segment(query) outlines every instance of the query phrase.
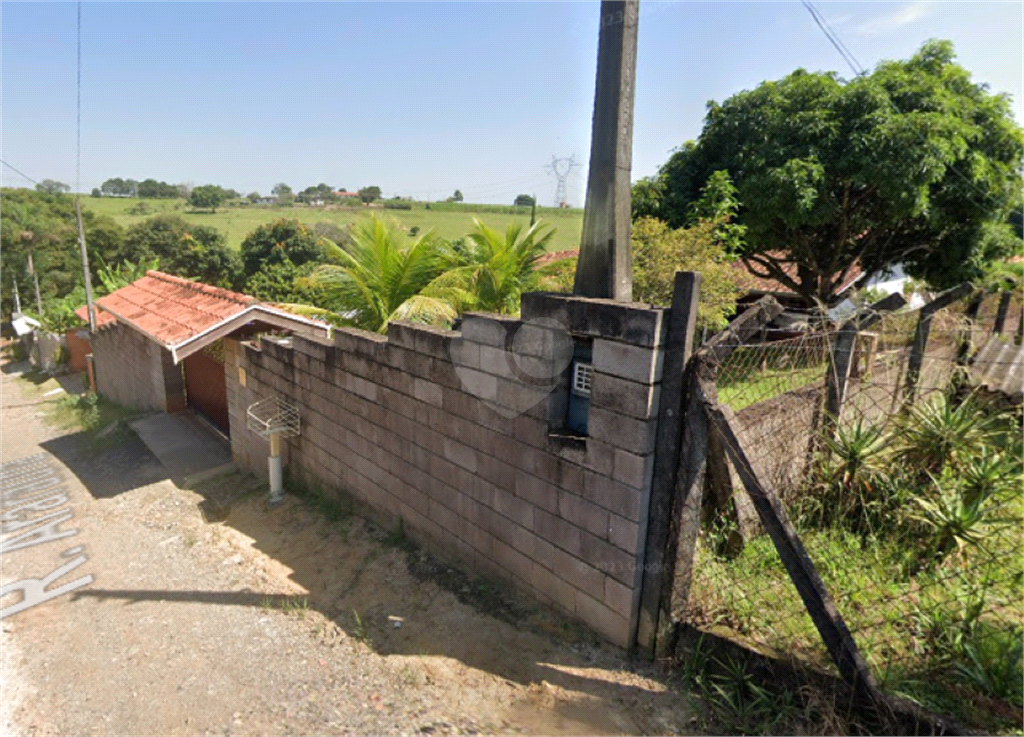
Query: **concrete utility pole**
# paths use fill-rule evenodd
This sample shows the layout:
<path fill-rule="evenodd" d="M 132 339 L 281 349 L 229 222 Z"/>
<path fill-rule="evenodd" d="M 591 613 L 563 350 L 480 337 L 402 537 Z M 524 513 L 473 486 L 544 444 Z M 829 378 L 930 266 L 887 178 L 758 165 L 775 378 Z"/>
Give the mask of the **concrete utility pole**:
<path fill-rule="evenodd" d="M 596 88 L 588 182 L 581 245 L 574 286 L 574 295 L 632 302 L 631 206 L 630 183 L 639 0 L 602 0 Z"/>

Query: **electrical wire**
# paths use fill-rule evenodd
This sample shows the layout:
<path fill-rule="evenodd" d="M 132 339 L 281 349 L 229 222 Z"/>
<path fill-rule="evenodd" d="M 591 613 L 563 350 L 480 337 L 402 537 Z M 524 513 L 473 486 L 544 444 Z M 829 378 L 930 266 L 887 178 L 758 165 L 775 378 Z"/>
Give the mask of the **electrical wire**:
<path fill-rule="evenodd" d="M 0 158 L 0 162 L 2 164 L 21 176 L 34 184 L 38 184 L 38 182 L 5 161 Z"/>

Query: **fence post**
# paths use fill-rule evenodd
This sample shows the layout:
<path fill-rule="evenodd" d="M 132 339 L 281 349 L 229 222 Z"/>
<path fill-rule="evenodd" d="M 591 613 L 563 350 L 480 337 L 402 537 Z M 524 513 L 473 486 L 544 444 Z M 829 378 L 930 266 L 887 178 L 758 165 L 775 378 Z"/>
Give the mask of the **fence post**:
<path fill-rule="evenodd" d="M 965 316 L 967 323 L 964 333 L 964 337 L 959 346 L 956 361 L 958 365 L 965 365 L 970 357 L 971 351 L 974 344 L 974 328 L 977 322 L 979 313 L 984 299 L 984 294 L 979 290 L 971 299 L 965 311 Z"/>
<path fill-rule="evenodd" d="M 680 439 L 683 416 L 686 406 L 684 372 L 692 350 L 702 274 L 694 272 L 678 272 L 675 276 L 674 290 L 666 340 L 651 495 L 649 505 L 640 611 L 637 626 L 636 645 L 650 656 L 654 654 L 657 634 L 660 582 L 660 570 L 664 565 L 664 557 L 670 530 L 670 520 L 676 470 L 679 464 Z"/>
<path fill-rule="evenodd" d="M 913 346 L 909 360 L 906 379 L 905 404 L 910 404 L 914 400 L 930 331 L 932 317 L 939 310 L 975 291 L 973 286 L 969 281 L 942 293 L 931 302 L 927 304 L 920 309 Z"/>
<path fill-rule="evenodd" d="M 1000 296 L 1000 300 L 998 306 L 993 329 L 993 334 L 998 335 L 1002 335 L 1004 331 L 1006 318 L 1008 313 L 1010 302 L 1012 298 L 1012 292 L 1008 291 L 1003 291 Z"/>
<path fill-rule="evenodd" d="M 839 423 L 849 381 L 857 337 L 859 332 L 868 328 L 880 319 L 882 313 L 896 310 L 905 305 L 906 301 L 901 294 L 894 293 L 871 305 L 866 310 L 860 311 L 844 322 L 837 333 L 837 337 L 829 358 L 829 368 L 826 380 L 826 403 L 822 429 L 824 436 L 831 436 Z"/>
<path fill-rule="evenodd" d="M 758 478 L 732 427 L 732 412 L 726 407 L 715 405 L 709 409 L 711 425 L 722 435 L 727 452 L 758 513 L 760 519 L 840 673 L 854 689 L 873 698 L 877 698 L 877 687 L 873 677 L 834 602 L 802 544 L 780 500 L 774 490 Z"/>
<path fill-rule="evenodd" d="M 683 365 L 666 352 L 651 499 L 649 508 L 640 611 L 636 641 L 637 647 L 651 657 L 672 650 L 676 626 L 672 614 L 681 597 L 674 594 L 677 566 L 681 571 L 682 590 L 688 591 L 696 535 L 699 528 L 704 466 L 707 449 L 707 420 L 703 407 L 703 398 L 694 392 L 695 372 L 704 364 L 695 357 Z M 737 346 L 783 311 L 781 305 L 768 295 L 733 321 L 729 327 L 710 341 L 699 356 L 713 356 L 718 363 Z M 692 336 L 691 316 L 676 323 L 676 301 L 696 307 L 696 297 L 686 285 L 685 273 L 677 275 L 668 345 L 681 345 L 673 336 L 674 331 L 690 323 Z M 686 342 L 679 355 L 688 355 L 691 346 Z M 681 598 L 685 605 L 685 592 Z"/>

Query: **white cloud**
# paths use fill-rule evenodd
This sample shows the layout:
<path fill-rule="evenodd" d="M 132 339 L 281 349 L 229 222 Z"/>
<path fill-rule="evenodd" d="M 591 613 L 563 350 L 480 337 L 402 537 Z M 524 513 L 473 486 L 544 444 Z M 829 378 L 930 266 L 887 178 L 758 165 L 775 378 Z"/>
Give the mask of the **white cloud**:
<path fill-rule="evenodd" d="M 920 1 L 909 4 L 894 12 L 878 16 L 857 26 L 856 31 L 861 34 L 871 36 L 889 33 L 906 25 L 916 22 L 930 14 L 930 3 Z"/>

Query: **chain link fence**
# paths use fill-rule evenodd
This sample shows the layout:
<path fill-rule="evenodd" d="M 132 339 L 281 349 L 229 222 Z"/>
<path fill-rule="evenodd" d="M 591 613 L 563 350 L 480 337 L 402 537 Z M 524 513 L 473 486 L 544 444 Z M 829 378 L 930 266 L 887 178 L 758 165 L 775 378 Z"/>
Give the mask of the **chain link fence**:
<path fill-rule="evenodd" d="M 987 340 L 1002 340 L 1012 346 L 1021 319 L 1019 299 L 996 295 L 959 300 L 930 313 L 929 308 L 886 313 L 852 340 L 848 380 L 838 382 L 843 346 L 837 329 L 820 330 L 798 335 L 764 333 L 736 348 L 716 367 L 717 402 L 759 481 L 775 495 L 879 687 L 983 730 L 1021 728 L 1024 552 L 1020 407 L 1003 393 L 978 391 L 969 360 Z M 701 519 L 683 622 L 757 650 L 835 673 L 836 666 L 759 515 L 725 446 L 730 440 L 712 423 L 708 441 Z M 1002 338 L 993 334 L 1001 300 L 1006 304 Z M 830 415 L 829 395 L 840 384 L 838 417 Z M 930 327 L 921 346 L 921 322 Z"/>

